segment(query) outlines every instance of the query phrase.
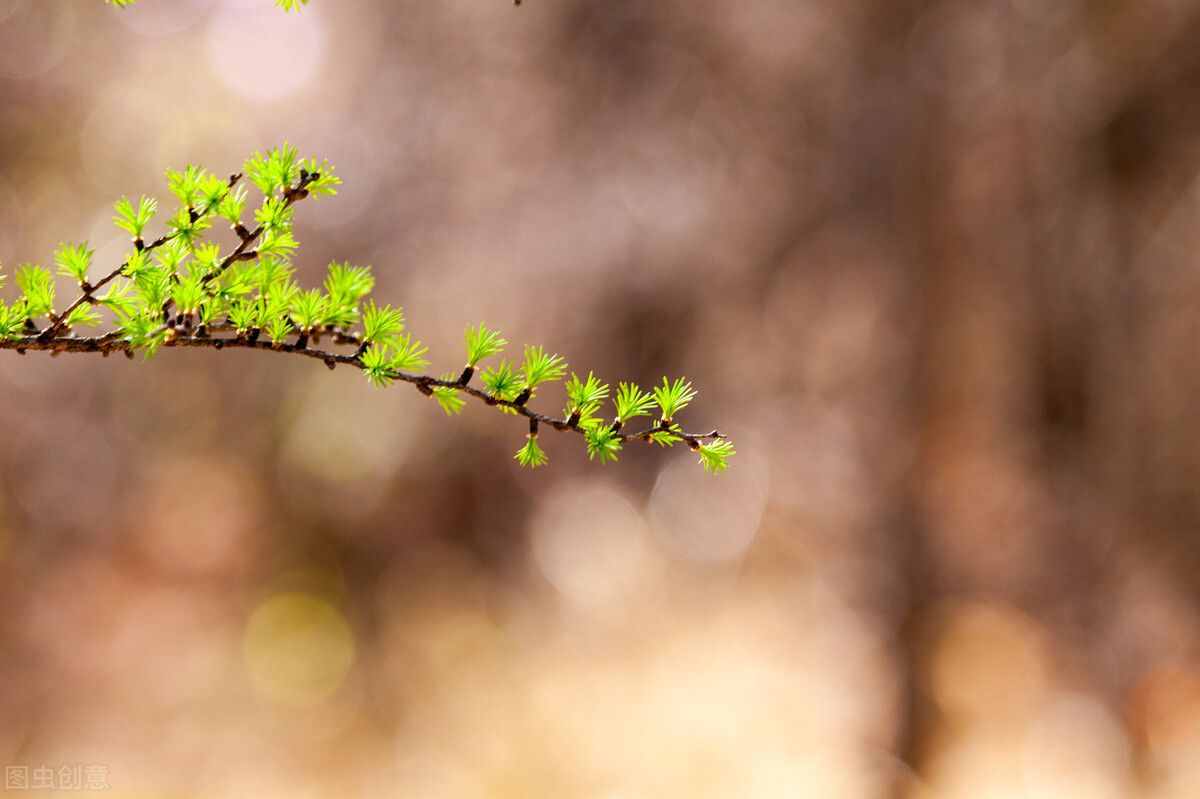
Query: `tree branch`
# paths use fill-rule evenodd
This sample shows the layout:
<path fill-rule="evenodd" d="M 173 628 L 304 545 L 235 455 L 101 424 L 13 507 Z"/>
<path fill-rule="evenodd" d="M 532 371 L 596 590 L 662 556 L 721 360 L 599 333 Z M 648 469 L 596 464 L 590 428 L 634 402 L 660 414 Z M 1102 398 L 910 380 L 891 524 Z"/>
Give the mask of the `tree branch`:
<path fill-rule="evenodd" d="M 25 352 L 126 354 L 178 348 L 249 349 L 301 356 L 322 362 L 329 368 L 352 366 L 379 387 L 400 381 L 435 399 L 446 414 L 457 414 L 469 398 L 529 421 L 529 433 L 515 457 L 523 466 L 538 467 L 549 460 L 536 441 L 541 426 L 582 435 L 590 458 L 614 462 L 626 442 L 639 441 L 668 446 L 686 442 L 709 472 L 723 472 L 735 451 L 723 432 L 686 432 L 674 419 L 697 395 L 690 382 L 682 377 L 647 390 L 622 382 L 612 398 L 616 416 L 608 422 L 597 415 L 611 388 L 589 372 L 584 380 L 572 373 L 565 385 L 567 401 L 562 418 L 529 408 L 540 386 L 567 378 L 567 361 L 539 346 L 525 346 L 523 361 L 478 369 L 483 361 L 500 355 L 509 342 L 483 324 L 466 328 L 466 366 L 439 376 L 424 373 L 427 349 L 406 330 L 402 310 L 367 298 L 375 284 L 368 268 L 332 263 L 322 289 L 305 290 L 295 283 L 291 257 L 299 245 L 292 235 L 293 205 L 309 197 L 334 195 L 339 182 L 328 163 L 301 159 L 288 144 L 247 159 L 243 171 L 225 180 L 193 166 L 167 175 L 170 188 L 181 204 L 169 222 L 172 231 L 146 244 L 141 235 L 157 210 L 157 201 L 143 197 L 136 208 L 126 199 L 117 202 L 114 223 L 132 234 L 134 251 L 122 264 L 94 282 L 87 278 L 92 252 L 85 244 L 63 244 L 54 256 L 61 274 L 75 278 L 81 291 L 60 314 L 54 311 L 55 283 L 50 271 L 36 265 L 22 265 L 15 278 L 22 295 L 9 305 L 0 300 L 0 350 Z M 204 237 L 214 215 L 227 221 L 239 240 L 229 252 Z M 242 223 L 247 193 L 236 189 L 244 174 L 263 194 L 252 230 Z M 86 304 L 110 310 L 113 318 L 109 330 L 90 336 L 75 335 L 72 326 L 101 327 L 103 317 L 95 310 L 76 312 Z M 639 430 L 629 431 L 625 423 L 657 411 L 658 420 Z M 123 280 L 101 298 L 95 292 L 119 278 Z M 320 348 L 322 338 L 346 351 Z M 50 320 L 40 331 L 35 319 Z M 477 373 L 482 387 L 470 384 Z"/>
<path fill-rule="evenodd" d="M 162 346 L 168 348 L 249 349 L 301 356 L 323 362 L 329 369 L 343 364 L 363 371 L 362 359 L 356 354 L 340 353 L 283 343 L 273 343 L 241 336 L 219 337 L 175 334 L 169 336 Z M 396 370 L 389 373 L 390 379 L 414 385 L 417 389 L 448 388 L 490 405 L 510 408 L 521 416 L 561 431 L 585 432 L 568 417 L 557 418 L 537 412 L 514 400 L 504 400 L 475 387 L 460 384 L 457 379 L 443 379 L 427 374 L 410 373 Z M 104 356 L 117 351 L 132 357 L 135 349 L 114 332 L 99 336 L 81 337 L 66 335 L 47 339 L 38 334 L 0 341 L 0 350 L 31 351 L 48 351 L 55 355 L 62 353 L 98 353 Z M 694 447 L 705 441 L 728 438 L 718 430 L 705 433 L 692 433 L 669 429 L 669 424 L 659 422 L 638 431 L 618 433 L 617 438 L 623 442 L 639 440 L 650 443 L 652 434 L 669 431 Z M 355 344 L 355 337 L 345 336 L 342 343 Z M 217 329 L 229 329 L 226 324 Z"/>
<path fill-rule="evenodd" d="M 81 293 L 59 314 L 53 319 L 52 324 L 43 330 L 41 336 L 48 340 L 63 329 L 72 312 L 86 302 L 96 304 L 94 293 L 122 274 L 129 264 L 127 260 L 94 283 L 84 283 L 81 287 Z M 140 237 L 134 240 L 134 248 L 139 252 L 149 253 L 163 246 L 177 237 L 180 233 L 176 232 L 163 235 L 148 244 L 144 243 Z M 239 172 L 231 175 L 227 183 L 227 191 L 233 189 L 243 177 Z M 203 219 L 212 213 L 212 208 L 197 212 L 189 209 L 194 221 Z M 261 227 L 257 231 L 259 236 L 262 232 Z"/>

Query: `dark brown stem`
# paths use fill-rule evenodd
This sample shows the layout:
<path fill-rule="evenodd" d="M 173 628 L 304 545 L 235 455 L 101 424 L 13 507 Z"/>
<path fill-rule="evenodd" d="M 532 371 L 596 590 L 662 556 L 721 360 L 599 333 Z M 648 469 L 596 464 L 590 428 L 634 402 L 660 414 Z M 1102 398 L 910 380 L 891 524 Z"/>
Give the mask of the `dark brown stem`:
<path fill-rule="evenodd" d="M 85 303 L 98 303 L 93 294 L 119 276 L 128 265 L 127 260 L 93 284 L 86 282 L 81 286 L 81 294 L 61 313 L 55 316 L 52 323 L 42 333 L 43 339 L 50 339 L 65 328 L 67 319 L 74 310 Z M 134 240 L 134 248 L 140 252 L 149 252 L 161 247 L 176 237 L 177 232 L 161 236 L 147 245 L 140 237 Z M 227 190 L 232 190 L 241 179 L 242 174 L 232 174 L 227 183 Z M 210 212 L 192 212 L 193 222 Z M 164 308 L 164 313 L 169 309 L 169 305 Z"/>
<path fill-rule="evenodd" d="M 258 341 L 256 329 L 246 336 L 215 337 L 212 333 L 227 330 L 227 326 L 211 326 L 207 337 L 188 335 L 186 331 L 171 329 L 162 345 L 166 348 L 250 349 L 291 354 L 321 361 L 330 368 L 343 364 L 361 370 L 363 365 L 359 355 L 333 352 L 290 344 Z M 565 418 L 557 418 L 536 412 L 514 400 L 500 399 L 474 387 L 460 385 L 458 380 L 446 380 L 427 375 L 395 371 L 388 375 L 394 381 L 411 383 L 424 394 L 431 394 L 434 387 L 450 388 L 489 405 L 498 405 L 510 408 L 534 424 L 546 424 L 560 431 L 584 432 L 578 425 L 580 413 L 576 412 Z M 60 335 L 49 339 L 37 332 L 24 336 L 0 341 L 0 350 L 65 352 L 70 353 L 106 353 L 120 351 L 133 358 L 134 349 L 115 332 L 93 337 L 77 337 L 73 335 Z M 727 438 L 718 430 L 704 433 L 672 432 L 695 449 L 703 441 Z M 670 425 L 660 421 L 644 430 L 618 435 L 620 441 L 642 440 L 648 441 L 654 433 L 667 431 Z"/>

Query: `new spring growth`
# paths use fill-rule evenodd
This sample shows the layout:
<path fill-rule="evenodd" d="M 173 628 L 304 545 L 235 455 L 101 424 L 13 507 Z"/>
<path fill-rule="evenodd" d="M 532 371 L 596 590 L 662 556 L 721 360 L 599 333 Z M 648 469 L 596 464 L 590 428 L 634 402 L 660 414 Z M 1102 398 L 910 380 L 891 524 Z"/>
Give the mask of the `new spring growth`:
<path fill-rule="evenodd" d="M 375 300 L 371 268 L 344 262 L 330 263 L 320 287 L 302 287 L 296 280 L 295 260 L 301 248 L 294 229 L 294 205 L 334 196 L 341 182 L 328 162 L 303 157 L 287 143 L 245 160 L 241 172 L 222 178 L 194 165 L 166 173 L 167 188 L 175 207 L 168 211 L 154 197 L 120 198 L 114 205 L 113 224 L 129 236 L 130 246 L 120 263 L 101 271 L 87 242 L 64 242 L 52 253 L 56 273 L 78 289 L 71 301 L 60 304 L 55 274 L 38 264 L 22 264 L 15 270 L 15 298 L 0 301 L 0 349 L 27 352 L 124 354 L 151 357 L 165 349 L 192 347 L 225 350 L 242 348 L 316 359 L 332 369 L 340 365 L 359 370 L 374 387 L 409 383 L 451 417 L 463 411 L 469 399 L 528 421 L 528 431 L 514 458 L 523 466 L 536 469 L 550 460 L 538 437 L 545 428 L 581 435 L 588 457 L 601 463 L 617 461 L 631 441 L 670 447 L 683 443 L 695 452 L 703 468 L 715 474 L 725 470 L 736 451 L 721 432 L 686 432 L 678 418 L 697 396 L 692 383 L 682 376 L 648 389 L 620 381 L 615 392 L 593 372 L 571 372 L 565 357 L 536 344 L 523 347 L 518 361 L 504 356 L 509 343 L 500 331 L 482 322 L 465 327 L 463 355 L 450 359 L 450 370 L 428 375 L 429 351 L 409 328 L 403 308 Z M 565 392 L 562 416 L 549 416 L 530 406 L 558 382 Z M 630 432 L 629 422 L 646 416 L 646 427 Z"/>

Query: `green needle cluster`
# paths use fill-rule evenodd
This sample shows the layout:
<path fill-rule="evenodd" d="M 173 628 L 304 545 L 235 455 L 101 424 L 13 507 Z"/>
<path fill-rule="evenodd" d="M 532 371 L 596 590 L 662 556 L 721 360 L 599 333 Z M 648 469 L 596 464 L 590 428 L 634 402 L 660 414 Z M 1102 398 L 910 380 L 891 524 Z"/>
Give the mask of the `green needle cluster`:
<path fill-rule="evenodd" d="M 539 345 L 524 346 L 519 361 L 503 357 L 509 341 L 484 323 L 466 327 L 463 371 L 428 375 L 428 348 L 408 330 L 404 310 L 371 297 L 375 282 L 369 267 L 340 262 L 330 263 L 320 287 L 303 288 L 296 280 L 295 258 L 301 247 L 294 230 L 294 206 L 301 201 L 335 195 L 341 182 L 328 162 L 303 158 L 287 143 L 247 159 L 240 173 L 224 178 L 193 165 L 165 174 L 176 207 L 168 214 L 153 197 L 122 198 L 114 204 L 113 224 L 131 237 L 123 262 L 105 273 L 96 273 L 93 249 L 85 242 L 62 243 L 52 255 L 57 274 L 79 289 L 73 300 L 61 305 L 54 272 L 38 264 L 21 264 L 13 275 L 17 296 L 0 302 L 0 350 L 142 354 L 148 359 L 165 348 L 258 349 L 319 359 L 331 369 L 343 364 L 357 369 L 376 387 L 405 381 L 435 401 L 447 415 L 457 415 L 471 397 L 508 415 L 526 417 L 530 429 L 514 458 L 523 466 L 536 469 L 550 461 L 537 436 L 543 427 L 581 434 L 589 458 L 604 463 L 617 460 L 628 442 L 638 441 L 670 447 L 683 442 L 698 454 L 700 464 L 714 475 L 726 469 L 735 449 L 720 432 L 687 433 L 677 419 L 697 396 L 691 382 L 681 376 L 645 391 L 634 383 L 619 382 L 615 393 L 593 372 L 569 374 L 566 358 Z M 562 418 L 531 411 L 529 402 L 558 382 L 563 384 L 565 403 Z M 649 418 L 646 428 L 630 433 L 625 425 L 640 416 Z M 149 238 L 157 219 L 160 234 Z M 602 413 L 611 402 L 611 417 Z"/>

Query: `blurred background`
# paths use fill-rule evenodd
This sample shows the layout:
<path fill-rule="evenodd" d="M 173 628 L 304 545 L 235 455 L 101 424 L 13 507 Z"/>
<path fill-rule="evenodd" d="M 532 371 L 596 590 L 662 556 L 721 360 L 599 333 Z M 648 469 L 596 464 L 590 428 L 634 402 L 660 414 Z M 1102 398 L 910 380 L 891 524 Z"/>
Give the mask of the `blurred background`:
<path fill-rule="evenodd" d="M 628 448 L 619 465 L 590 465 L 576 437 L 543 435 L 552 466 L 531 475 L 512 462 L 523 426 L 473 405 L 456 421 L 406 387 L 378 392 L 355 373 L 253 352 L 166 351 L 151 362 L 0 352 L 0 754 L 8 790 L 29 795 L 104 788 L 114 797 L 703 797 L 1179 799 L 1200 796 L 1200 431 L 1196 416 L 1200 224 L 1200 0 L 746 0 L 525 0 L 321 0 L 289 16 L 262 0 L 146 0 L 123 12 L 95 0 L 0 0 L 0 259 L 47 262 L 58 241 L 88 239 L 107 269 L 127 246 L 109 218 L 119 195 L 166 195 L 162 172 L 193 162 L 227 175 L 250 153 L 286 140 L 337 165 L 345 183 L 339 198 L 298 206 L 299 275 L 312 286 L 332 258 L 376 267 L 379 298 L 402 304 L 441 372 L 461 367 L 463 327 L 484 319 L 516 342 L 542 343 L 611 381 L 686 374 L 701 390 L 687 427 L 731 433 L 740 452 L 726 476 L 706 476 L 687 452 Z"/>

